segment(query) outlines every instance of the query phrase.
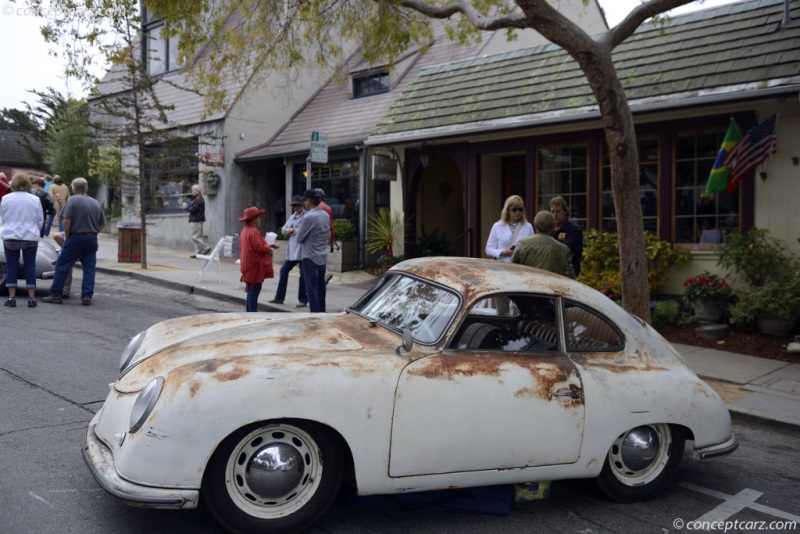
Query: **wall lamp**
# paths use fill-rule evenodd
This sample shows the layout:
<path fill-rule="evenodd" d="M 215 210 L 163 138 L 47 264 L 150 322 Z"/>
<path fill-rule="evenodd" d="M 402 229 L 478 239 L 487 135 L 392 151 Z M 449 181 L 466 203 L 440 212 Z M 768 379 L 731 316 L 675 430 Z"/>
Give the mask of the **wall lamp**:
<path fill-rule="evenodd" d="M 431 162 L 431 154 L 426 152 L 422 152 L 420 153 L 420 157 L 421 163 L 423 168 L 427 168 L 430 166 Z"/>

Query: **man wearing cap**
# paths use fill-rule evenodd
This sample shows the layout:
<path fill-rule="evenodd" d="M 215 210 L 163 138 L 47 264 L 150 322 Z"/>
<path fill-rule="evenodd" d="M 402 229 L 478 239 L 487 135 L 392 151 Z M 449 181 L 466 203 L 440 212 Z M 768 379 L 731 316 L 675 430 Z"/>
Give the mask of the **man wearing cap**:
<path fill-rule="evenodd" d="M 284 236 L 288 237 L 288 246 L 285 260 L 280 269 L 278 285 L 274 299 L 268 302 L 276 304 L 283 304 L 285 298 L 288 282 L 288 277 L 290 272 L 296 265 L 300 264 L 301 259 L 300 252 L 300 247 L 297 241 L 296 233 L 301 220 L 305 213 L 303 197 L 300 195 L 294 195 L 290 204 L 293 213 L 283 226 L 281 231 Z M 301 266 L 300 271 L 297 308 L 301 308 L 307 306 L 308 300 L 302 268 Z"/>
<path fill-rule="evenodd" d="M 297 242 L 300 246 L 301 267 L 305 282 L 310 312 L 315 313 L 324 313 L 326 308 L 326 295 L 325 278 L 330 236 L 330 220 L 328 215 L 320 206 L 321 199 L 316 190 L 310 189 L 303 194 L 304 206 L 307 213 L 303 216 L 296 233 Z"/>
<path fill-rule="evenodd" d="M 249 207 L 244 210 L 243 216 L 238 220 L 245 223 L 239 239 L 240 251 L 240 261 L 241 281 L 245 283 L 246 299 L 246 312 L 258 312 L 258 300 L 264 279 L 273 277 L 272 253 L 269 245 L 260 231 L 261 215 L 265 214 L 265 210 L 254 207 Z"/>

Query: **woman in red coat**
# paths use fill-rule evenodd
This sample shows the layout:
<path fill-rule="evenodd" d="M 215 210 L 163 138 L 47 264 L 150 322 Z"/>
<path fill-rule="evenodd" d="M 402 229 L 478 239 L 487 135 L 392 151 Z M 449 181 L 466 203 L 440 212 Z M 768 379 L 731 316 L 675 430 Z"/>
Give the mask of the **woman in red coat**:
<path fill-rule="evenodd" d="M 257 312 L 257 301 L 262 288 L 263 281 L 267 278 L 273 278 L 274 274 L 272 262 L 272 254 L 269 246 L 259 229 L 261 222 L 261 215 L 265 213 L 264 209 L 259 210 L 255 207 L 249 207 L 244 211 L 244 215 L 238 219 L 245 223 L 244 227 L 240 235 L 240 270 L 242 274 L 241 281 L 246 284 L 246 312 Z"/>

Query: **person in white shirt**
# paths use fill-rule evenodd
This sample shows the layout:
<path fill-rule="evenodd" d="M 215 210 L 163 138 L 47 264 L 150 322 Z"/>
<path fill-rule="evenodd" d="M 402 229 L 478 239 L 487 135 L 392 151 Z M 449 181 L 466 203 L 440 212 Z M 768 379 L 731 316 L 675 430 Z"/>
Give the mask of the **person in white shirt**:
<path fill-rule="evenodd" d="M 3 222 L 1 237 L 2 237 L 6 261 L 6 279 L 5 284 L 10 296 L 3 306 L 16 308 L 16 293 L 18 282 L 18 272 L 20 256 L 22 257 L 28 294 L 28 307 L 36 307 L 37 303 L 35 298 L 36 282 L 36 258 L 40 234 L 44 219 L 41 201 L 31 193 L 31 179 L 26 173 L 16 173 L 12 179 L 10 186 L 11 192 L 3 196 L 0 202 L 0 218 Z"/>
<path fill-rule="evenodd" d="M 507 262 L 510 262 L 516 244 L 523 238 L 535 234 L 532 225 L 527 221 L 523 199 L 518 195 L 512 195 L 505 200 L 500 219 L 493 226 L 486 244 L 485 251 L 489 257 Z"/>

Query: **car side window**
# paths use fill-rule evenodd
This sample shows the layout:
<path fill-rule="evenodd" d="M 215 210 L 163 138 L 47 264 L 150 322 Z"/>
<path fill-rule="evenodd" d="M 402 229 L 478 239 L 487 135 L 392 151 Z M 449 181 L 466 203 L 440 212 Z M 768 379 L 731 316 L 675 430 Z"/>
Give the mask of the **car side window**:
<path fill-rule="evenodd" d="M 471 350 L 511 352 L 545 352 L 558 350 L 558 332 L 555 319 L 556 315 L 555 299 L 551 297 L 516 295 L 498 295 L 482 299 L 474 304 L 467 314 L 466 318 L 449 347 L 464 350 Z M 489 314 L 484 310 L 493 310 Z"/>
<path fill-rule="evenodd" d="M 569 301 L 564 301 L 564 323 L 567 352 L 617 352 L 624 348 L 623 338 L 618 331 L 609 321 L 593 311 Z"/>

